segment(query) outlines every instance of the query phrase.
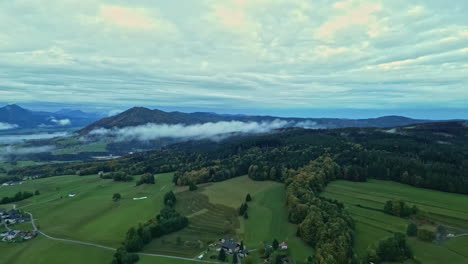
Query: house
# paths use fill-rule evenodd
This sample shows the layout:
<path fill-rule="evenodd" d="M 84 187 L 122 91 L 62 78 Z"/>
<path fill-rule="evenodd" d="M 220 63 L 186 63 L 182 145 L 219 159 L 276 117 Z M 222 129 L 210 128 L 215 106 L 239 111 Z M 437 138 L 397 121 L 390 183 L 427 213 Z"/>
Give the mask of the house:
<path fill-rule="evenodd" d="M 238 252 L 240 249 L 240 245 L 237 241 L 236 243 L 232 238 L 225 238 L 220 240 L 221 244 L 221 249 L 224 249 L 227 253 L 232 254 Z"/>
<path fill-rule="evenodd" d="M 98 174 L 99 176 L 103 176 L 104 174 L 104 172 L 103 171 L 99 171 Z"/>
<path fill-rule="evenodd" d="M 75 193 L 72 193 L 68 194 L 68 197 L 74 197 L 77 195 Z"/>
<path fill-rule="evenodd" d="M 285 250 L 288 249 L 288 246 L 286 242 L 282 242 L 279 246 L 279 247 L 281 250 Z"/>
<path fill-rule="evenodd" d="M 249 255 L 249 251 L 247 250 L 240 250 L 238 253 L 239 256 L 242 257 L 247 257 Z"/>
<path fill-rule="evenodd" d="M 5 236 L 6 240 L 12 240 L 16 238 L 21 232 L 22 231 L 16 230 L 11 230 L 7 232 L 9 233 Z"/>
<path fill-rule="evenodd" d="M 8 181 L 4 183 L 1 185 L 6 186 L 11 186 L 21 184 L 24 182 L 14 181 Z"/>
<path fill-rule="evenodd" d="M 8 218 L 9 219 L 5 219 L 5 223 L 8 225 L 16 224 L 17 223 L 16 219 L 12 219 Z"/>

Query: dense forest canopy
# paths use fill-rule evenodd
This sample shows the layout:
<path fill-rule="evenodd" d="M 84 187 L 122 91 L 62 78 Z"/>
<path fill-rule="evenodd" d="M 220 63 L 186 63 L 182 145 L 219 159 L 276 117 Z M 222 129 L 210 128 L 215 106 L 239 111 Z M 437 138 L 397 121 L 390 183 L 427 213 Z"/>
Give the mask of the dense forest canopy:
<path fill-rule="evenodd" d="M 174 183 L 181 185 L 213 181 L 219 181 L 246 174 L 257 180 L 269 180 L 283 181 L 291 171 L 302 167 L 325 153 L 330 154 L 339 165 L 341 178 L 354 181 L 364 181 L 368 178 L 391 180 L 415 186 L 459 193 L 468 194 L 468 128 L 466 122 L 448 122 L 427 124 L 391 129 L 363 128 L 352 128 L 329 130 L 286 129 L 271 134 L 231 138 L 220 142 L 206 140 L 175 144 L 158 150 L 138 153 L 116 160 L 101 162 L 70 164 L 61 164 L 13 169 L 7 173 L 10 177 L 35 176 L 44 177 L 75 174 L 84 175 L 96 174 L 100 171 L 107 172 L 122 172 L 130 176 L 148 173 L 158 173 L 175 171 Z"/>

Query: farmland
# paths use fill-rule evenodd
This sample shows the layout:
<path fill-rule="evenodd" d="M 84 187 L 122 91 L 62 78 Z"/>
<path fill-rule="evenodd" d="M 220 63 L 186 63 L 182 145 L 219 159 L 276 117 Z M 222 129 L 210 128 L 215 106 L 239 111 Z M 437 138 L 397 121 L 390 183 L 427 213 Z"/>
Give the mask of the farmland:
<path fill-rule="evenodd" d="M 165 254 L 171 254 L 188 257 L 194 257 L 201 253 L 207 245 L 224 236 L 231 236 L 243 241 L 248 249 L 256 249 L 264 243 L 269 245 L 275 238 L 289 243 L 292 256 L 297 259 L 297 263 L 303 263 L 306 257 L 313 254 L 313 249 L 304 244 L 300 239 L 295 236 L 296 227 L 288 223 L 287 212 L 284 202 L 284 188 L 283 184 L 267 181 L 260 182 L 251 180 L 247 176 L 243 176 L 217 183 L 202 184 L 197 191 L 187 191 L 186 187 L 179 189 L 177 194 L 178 200 L 176 209 L 189 217 L 190 221 L 189 226 L 185 229 L 162 238 L 153 240 L 143 251 L 148 252 L 155 252 Z M 249 192 L 254 199 L 249 203 L 249 219 L 246 220 L 238 216 L 237 209 L 245 199 Z"/>
<path fill-rule="evenodd" d="M 466 205 L 468 201 L 467 196 L 412 187 L 398 183 L 374 180 L 364 183 L 360 183 L 344 181 L 337 181 L 330 184 L 323 193 L 324 197 L 338 200 L 344 203 L 346 208 L 351 214 L 356 223 L 356 236 L 355 249 L 360 258 L 364 255 L 368 247 L 383 238 L 390 236 L 392 231 L 405 233 L 409 220 L 385 214 L 381 211 L 386 201 L 393 199 L 402 200 L 412 205 L 418 206 L 434 224 L 443 224 L 455 232 L 465 232 L 468 227 L 468 209 Z M 465 239 L 460 237 L 438 245 L 421 241 L 413 238 L 409 240 L 415 254 L 415 258 L 423 263 L 466 263 L 468 259 L 463 253 L 467 250 L 460 250 L 466 243 Z"/>
<path fill-rule="evenodd" d="M 291 248 L 291 254 L 301 262 L 314 251 L 295 236 L 296 227 L 287 222 L 287 213 L 284 203 L 284 187 L 281 183 L 252 181 L 246 176 L 217 183 L 204 184 L 196 191 L 188 191 L 186 187 L 173 187 L 171 173 L 156 175 L 156 184 L 135 186 L 135 182 L 121 183 L 101 179 L 97 176 L 61 176 L 28 181 L 21 185 L 2 187 L 2 195 L 10 196 L 19 191 L 38 191 L 42 193 L 17 203 L 18 207 L 32 213 L 40 229 L 51 236 L 88 242 L 113 247 L 119 246 L 128 228 L 153 217 L 162 207 L 162 195 L 173 188 L 177 194 L 177 210 L 190 217 L 190 225 L 183 230 L 154 240 L 144 248 L 143 252 L 179 256 L 193 258 L 206 249 L 208 244 L 226 235 L 243 240 L 249 249 L 255 249 L 263 243 L 268 244 L 275 238 L 288 242 Z M 110 260 L 112 253 L 107 250 L 51 240 L 39 236 L 36 240 L 15 245 L 0 245 L 0 251 L 10 263 L 37 263 L 33 261 L 39 254 L 45 263 L 60 263 L 62 258 L 74 257 L 77 261 L 86 251 L 88 263 L 102 263 Z M 249 192 L 253 196 L 249 211 L 250 217 L 246 220 L 238 216 L 237 209 Z M 123 198 L 118 202 L 111 201 L 112 193 L 121 193 Z M 140 263 L 151 263 L 156 257 L 142 256 Z M 184 263 L 184 261 L 164 258 L 165 263 Z M 147 196 L 145 200 L 135 201 L 131 198 Z M 59 251 L 55 262 L 51 258 Z M 68 197 L 73 192 L 76 197 Z"/>
<path fill-rule="evenodd" d="M 96 243 L 108 246 L 117 247 L 129 228 L 154 216 L 160 209 L 162 205 L 162 197 L 165 191 L 169 191 L 172 187 L 172 174 L 156 175 L 157 184 L 136 186 L 134 182 L 118 183 L 108 180 L 103 180 L 97 176 L 61 176 L 29 181 L 21 185 L 11 186 L 2 189 L 2 195 L 10 196 L 20 190 L 33 192 L 38 189 L 42 194 L 17 203 L 18 207 L 23 208 L 34 215 L 37 223 L 45 233 L 54 236 Z M 113 202 L 111 198 L 114 193 L 120 193 L 123 198 L 118 202 Z M 147 200 L 133 201 L 132 197 L 148 196 Z M 76 198 L 67 196 L 72 193 L 76 194 Z"/>

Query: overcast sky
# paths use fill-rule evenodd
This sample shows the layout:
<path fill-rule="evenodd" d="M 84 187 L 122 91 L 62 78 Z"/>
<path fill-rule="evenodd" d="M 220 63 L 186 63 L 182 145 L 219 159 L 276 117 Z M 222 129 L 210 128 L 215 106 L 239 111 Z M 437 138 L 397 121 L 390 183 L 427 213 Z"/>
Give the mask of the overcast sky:
<path fill-rule="evenodd" d="M 448 117 L 466 116 L 468 97 L 468 1 L 427 0 L 423 1 L 393 0 L 356 0 L 334 1 L 310 0 L 185 0 L 165 1 L 143 0 L 10 0 L 0 2 L 0 102 L 36 105 L 51 103 L 58 105 L 87 105 L 108 110 L 122 110 L 135 105 L 166 109 L 197 109 L 222 112 L 297 113 L 301 115 L 344 109 L 366 113 L 392 113 L 403 114 L 407 111 L 445 111 Z"/>

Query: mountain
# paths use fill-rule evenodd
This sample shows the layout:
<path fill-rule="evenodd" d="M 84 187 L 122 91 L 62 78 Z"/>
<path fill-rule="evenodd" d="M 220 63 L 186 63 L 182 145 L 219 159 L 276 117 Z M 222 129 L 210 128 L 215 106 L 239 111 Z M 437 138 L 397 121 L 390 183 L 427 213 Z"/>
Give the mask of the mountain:
<path fill-rule="evenodd" d="M 100 119 L 101 117 L 94 114 L 89 114 L 76 110 L 62 110 L 55 113 L 39 111 L 32 111 L 21 107 L 15 104 L 0 107 L 0 123 L 6 124 L 8 125 L 4 127 L 17 128 L 59 127 L 68 127 L 72 126 L 77 127 L 82 127 L 90 124 Z"/>
<path fill-rule="evenodd" d="M 95 119 L 98 120 L 104 117 L 105 116 L 99 113 L 90 113 L 84 112 L 80 110 L 68 109 L 62 109 L 53 113 L 61 116 L 65 116 L 73 118 L 91 119 Z"/>
<path fill-rule="evenodd" d="M 15 104 L 11 105 L 8 105 L 4 107 L 0 108 L 0 122 L 9 124 L 13 126 L 28 128 L 39 126 L 40 124 L 47 123 L 47 120 L 42 116 L 36 115 L 31 111 L 25 109 Z"/>
<path fill-rule="evenodd" d="M 153 110 L 142 107 L 134 107 L 117 115 L 102 119 L 80 130 L 79 133 L 83 135 L 88 133 L 95 129 L 102 128 L 108 129 L 113 128 L 119 128 L 142 125 L 149 123 L 160 124 L 198 124 L 210 122 L 231 121 L 254 122 L 261 122 L 279 120 L 289 121 L 294 123 L 309 122 L 306 126 L 309 128 L 334 128 L 357 127 L 379 127 L 383 128 L 388 127 L 406 126 L 412 124 L 432 122 L 427 120 L 419 120 L 398 116 L 390 116 L 368 119 L 348 119 L 326 118 L 289 118 L 270 116 L 225 115 L 203 112 L 188 113 L 176 112 L 167 112 L 155 109 Z"/>

